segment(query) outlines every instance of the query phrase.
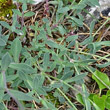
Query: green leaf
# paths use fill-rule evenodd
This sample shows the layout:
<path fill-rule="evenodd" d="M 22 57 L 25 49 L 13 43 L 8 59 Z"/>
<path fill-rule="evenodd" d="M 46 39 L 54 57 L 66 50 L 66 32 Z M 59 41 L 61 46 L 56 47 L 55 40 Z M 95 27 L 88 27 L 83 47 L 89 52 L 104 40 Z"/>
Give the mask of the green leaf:
<path fill-rule="evenodd" d="M 67 48 L 70 48 L 74 46 L 75 44 L 75 39 L 73 42 L 73 40 L 68 44 Z"/>
<path fill-rule="evenodd" d="M 4 87 L 4 85 L 3 74 L 0 74 L 0 89 L 3 89 Z"/>
<path fill-rule="evenodd" d="M 110 96 L 110 90 L 108 90 L 106 95 L 109 96 Z"/>
<path fill-rule="evenodd" d="M 93 98 L 94 103 L 102 110 L 105 110 L 105 103 L 106 97 L 107 96 L 103 95 L 101 97 L 97 95 L 94 95 Z"/>
<path fill-rule="evenodd" d="M 71 19 L 80 26 L 83 26 L 83 22 L 79 19 L 75 17 L 71 16 L 73 17 L 67 17 Z"/>
<path fill-rule="evenodd" d="M 91 99 L 90 101 L 95 108 L 97 110 L 101 110 Z"/>
<path fill-rule="evenodd" d="M 93 20 L 90 25 L 90 36 L 92 36 L 93 28 L 94 30 L 95 21 Z"/>
<path fill-rule="evenodd" d="M 58 5 L 58 1 L 49 1 L 49 4 Z"/>
<path fill-rule="evenodd" d="M 42 86 L 43 86 L 44 80 L 44 76 L 42 75 L 36 75 L 36 76 L 33 81 L 33 89 L 36 90 L 39 95 L 46 95 L 46 93 Z"/>
<path fill-rule="evenodd" d="M 110 62 L 106 62 L 108 63 L 100 64 L 96 64 L 97 67 L 102 68 L 106 67 L 110 65 Z"/>
<path fill-rule="evenodd" d="M 106 95 L 107 97 L 105 101 L 105 105 L 106 109 L 110 110 L 108 109 L 110 109 L 110 90 L 108 90 Z"/>
<path fill-rule="evenodd" d="M 90 102 L 88 98 L 89 94 L 87 90 L 86 85 L 82 84 L 82 88 L 84 93 L 83 98 L 84 96 L 83 100 L 84 100 L 86 110 L 91 110 L 91 106 Z"/>
<path fill-rule="evenodd" d="M 19 16 L 21 17 L 22 15 L 23 14 L 19 11 L 21 10 L 15 9 L 13 9 L 13 12 Z"/>
<path fill-rule="evenodd" d="M 72 9 L 76 9 L 74 10 L 78 9 L 76 10 L 80 9 L 81 10 L 86 7 L 86 4 L 83 3 L 81 4 L 82 3 L 75 5 L 70 8 Z"/>
<path fill-rule="evenodd" d="M 68 72 L 63 75 L 62 74 L 61 80 L 65 80 L 71 77 L 72 77 L 72 76 L 74 72 L 75 71 L 68 71 Z"/>
<path fill-rule="evenodd" d="M 0 38 L 2 35 L 2 27 L 0 25 Z"/>
<path fill-rule="evenodd" d="M 5 91 L 2 89 L 0 89 L 0 102 L 4 101 L 3 100 L 4 94 Z"/>
<path fill-rule="evenodd" d="M 0 40 L 0 46 L 5 46 L 6 44 L 5 39 L 4 41 L 1 37 Z"/>
<path fill-rule="evenodd" d="M 97 1 L 99 0 L 87 0 L 90 2 L 94 5 L 100 6 L 99 2 Z"/>
<path fill-rule="evenodd" d="M 26 74 L 22 71 L 18 71 L 17 74 L 19 74 L 19 78 L 24 81 L 27 81 L 28 80 L 27 76 L 28 78 L 27 74 Z"/>
<path fill-rule="evenodd" d="M 46 69 L 46 72 L 51 72 L 55 69 L 56 65 L 56 63 L 49 63 L 48 67 L 50 68 Z"/>
<path fill-rule="evenodd" d="M 23 12 L 27 10 L 27 4 L 24 2 L 22 6 L 22 8 Z"/>
<path fill-rule="evenodd" d="M 110 96 L 108 96 L 105 101 L 105 105 L 106 109 L 110 110 L 108 109 L 110 109 Z"/>
<path fill-rule="evenodd" d="M 16 29 L 12 31 L 16 33 L 16 34 L 21 36 L 22 34 L 23 36 L 23 30 L 17 29 Z"/>
<path fill-rule="evenodd" d="M 7 109 L 6 105 L 2 102 L 0 104 L 0 109 L 3 110 L 7 110 L 6 107 Z"/>
<path fill-rule="evenodd" d="M 48 65 L 50 60 L 50 58 L 49 53 L 48 52 L 44 54 L 43 61 L 43 65 L 45 69 Z"/>
<path fill-rule="evenodd" d="M 82 79 L 88 74 L 86 73 L 82 73 L 84 74 L 77 75 L 73 77 L 66 80 L 64 81 L 67 83 L 69 83 L 77 81 Z"/>
<path fill-rule="evenodd" d="M 26 13 L 25 12 L 24 17 L 30 17 L 34 15 L 35 15 L 35 13 L 31 11 L 30 11 Z"/>
<path fill-rule="evenodd" d="M 59 48 L 59 45 L 51 40 L 47 40 L 46 44 L 50 47 L 55 48 Z"/>
<path fill-rule="evenodd" d="M 8 75 L 6 78 L 8 83 L 9 82 L 10 82 L 18 78 L 18 74 L 14 74 L 16 75 Z"/>
<path fill-rule="evenodd" d="M 58 9 L 58 13 L 64 13 L 70 10 L 69 7 L 62 7 Z"/>
<path fill-rule="evenodd" d="M 110 41 L 99 41 L 101 42 L 96 42 L 93 44 L 97 47 L 104 45 L 105 46 L 110 46 Z"/>
<path fill-rule="evenodd" d="M 110 82 L 108 76 L 104 73 L 101 72 L 97 70 L 92 74 L 92 78 L 96 81 L 98 85 L 101 90 L 105 88 L 109 88 L 110 86 Z"/>
<path fill-rule="evenodd" d="M 39 87 L 43 87 L 42 86 L 44 82 L 44 76 L 42 75 L 36 75 L 36 76 L 33 81 L 33 88 Z"/>
<path fill-rule="evenodd" d="M 11 90 L 9 90 L 18 100 L 27 101 L 32 101 L 33 99 L 33 97 L 28 95 L 28 94 L 18 91 L 9 89 Z"/>
<path fill-rule="evenodd" d="M 57 110 L 54 105 L 54 104 L 51 103 L 44 99 L 41 99 L 41 103 L 43 104 L 46 109 L 55 110 Z"/>
<path fill-rule="evenodd" d="M 83 99 L 82 95 L 79 93 L 78 93 L 76 97 L 77 101 L 79 102 L 83 105 L 85 105 Z"/>
<path fill-rule="evenodd" d="M 35 73 L 35 71 L 30 65 L 23 63 L 11 63 L 9 66 L 9 67 L 14 69 L 17 70 L 22 71 L 27 74 Z"/>
<path fill-rule="evenodd" d="M 12 59 L 9 53 L 8 52 L 2 57 L 1 66 L 2 71 L 3 70 L 7 70 L 7 69 L 9 66 L 12 60 Z"/>
<path fill-rule="evenodd" d="M 93 39 L 93 37 L 91 36 L 87 38 L 82 42 L 80 44 L 82 45 L 86 45 L 92 43 Z"/>
<path fill-rule="evenodd" d="M 78 35 L 70 35 L 72 36 L 68 36 L 66 39 L 66 42 L 68 42 L 76 40 L 78 37 Z"/>
<path fill-rule="evenodd" d="M 62 36 L 63 35 L 67 32 L 66 31 L 62 25 L 59 25 L 58 28 Z"/>
<path fill-rule="evenodd" d="M 0 21 L 0 24 L 4 27 L 10 30 L 10 25 L 6 22 L 4 21 Z"/>
<path fill-rule="evenodd" d="M 59 82 L 57 82 L 53 81 L 52 83 L 51 81 L 51 87 L 56 88 L 58 88 L 63 87 L 63 83 Z"/>
<path fill-rule="evenodd" d="M 11 51 L 15 61 L 17 64 L 19 61 L 19 56 L 22 49 L 21 41 L 17 38 L 12 42 L 11 47 Z"/>
<path fill-rule="evenodd" d="M 38 87 L 36 90 L 39 95 L 43 95 L 46 96 L 47 94 L 44 88 L 42 87 Z"/>

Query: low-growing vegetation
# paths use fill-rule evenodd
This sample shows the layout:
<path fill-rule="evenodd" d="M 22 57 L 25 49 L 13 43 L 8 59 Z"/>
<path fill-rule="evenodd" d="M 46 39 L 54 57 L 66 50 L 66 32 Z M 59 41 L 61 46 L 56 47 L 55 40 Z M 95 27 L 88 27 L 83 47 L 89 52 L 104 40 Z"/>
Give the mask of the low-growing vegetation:
<path fill-rule="evenodd" d="M 87 12 L 86 6 L 99 6 L 98 0 L 47 0 L 43 2 L 36 5 L 33 5 L 31 0 L 17 0 L 16 5 L 10 0 L 0 0 L 0 110 L 61 110 L 101 110 L 110 109 L 110 78 L 109 80 L 110 72 L 110 36 L 109 34 L 110 18 L 102 16 L 101 15 L 102 19 L 97 19 L 91 15 L 90 15 L 93 19 L 89 26 L 85 23 Z"/>

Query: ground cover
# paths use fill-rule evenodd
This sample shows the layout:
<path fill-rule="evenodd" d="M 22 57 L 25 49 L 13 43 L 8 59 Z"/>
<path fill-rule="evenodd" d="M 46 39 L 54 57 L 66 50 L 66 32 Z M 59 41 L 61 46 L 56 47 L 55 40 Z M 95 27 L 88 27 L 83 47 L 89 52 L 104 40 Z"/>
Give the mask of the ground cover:
<path fill-rule="evenodd" d="M 101 110 L 110 109 L 110 78 L 109 80 L 110 72 L 110 44 L 109 25 L 110 17 L 104 16 L 100 13 L 101 19 L 97 19 L 91 15 L 94 19 L 88 25 L 86 22 L 86 15 L 88 12 L 86 7 L 97 6 L 99 5 L 97 0 L 67 0 L 52 0 L 43 2 L 36 5 L 32 5 L 25 0 L 18 0 L 21 2 L 14 4 L 9 0 L 0 0 L 0 74 L 0 109 L 3 110 L 47 110 Z M 11 8 L 6 8 L 9 6 Z"/>

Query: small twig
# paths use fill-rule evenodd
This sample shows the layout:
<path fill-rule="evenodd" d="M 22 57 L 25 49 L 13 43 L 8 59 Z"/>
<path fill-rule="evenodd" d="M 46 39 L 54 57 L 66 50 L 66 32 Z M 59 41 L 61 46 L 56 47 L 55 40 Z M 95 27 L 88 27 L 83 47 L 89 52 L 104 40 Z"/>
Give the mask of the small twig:
<path fill-rule="evenodd" d="M 90 33 L 77 33 L 77 35 L 90 35 Z M 92 33 L 92 35 L 94 34 L 96 33 Z M 99 34 L 98 32 L 97 34 Z"/>
<path fill-rule="evenodd" d="M 23 29 L 24 23 L 24 12 L 22 12 L 21 23 L 21 29 Z"/>
<path fill-rule="evenodd" d="M 36 105 L 36 104 L 34 100 L 32 101 L 36 109 L 36 110 L 40 108 Z M 29 88 L 28 91 L 30 92 Z"/>
<path fill-rule="evenodd" d="M 95 36 L 103 27 L 109 20 L 110 22 L 110 18 L 106 17 L 104 17 L 100 12 L 100 16 L 106 19 L 106 20 L 98 29 L 93 36 L 94 38 Z"/>
<path fill-rule="evenodd" d="M 110 28 L 110 27 L 108 27 L 100 39 L 100 41 L 105 37 Z"/>

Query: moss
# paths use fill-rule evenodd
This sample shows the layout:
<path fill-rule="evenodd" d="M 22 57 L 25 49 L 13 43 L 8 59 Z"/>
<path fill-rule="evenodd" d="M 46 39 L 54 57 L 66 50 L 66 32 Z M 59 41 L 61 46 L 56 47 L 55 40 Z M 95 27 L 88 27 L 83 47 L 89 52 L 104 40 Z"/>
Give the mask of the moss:
<path fill-rule="evenodd" d="M 13 9 L 17 7 L 13 4 L 12 0 L 0 0 L 0 20 L 9 19 L 11 18 L 13 13 L 12 10 Z"/>

